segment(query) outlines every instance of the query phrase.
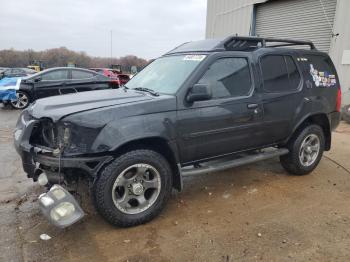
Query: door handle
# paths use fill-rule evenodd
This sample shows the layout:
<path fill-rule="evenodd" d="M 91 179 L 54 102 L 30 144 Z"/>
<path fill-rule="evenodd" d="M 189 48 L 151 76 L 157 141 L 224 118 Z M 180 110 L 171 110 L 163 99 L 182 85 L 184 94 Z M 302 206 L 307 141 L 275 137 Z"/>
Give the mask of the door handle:
<path fill-rule="evenodd" d="M 258 108 L 258 104 L 252 103 L 254 104 L 248 104 L 247 107 L 249 109 L 257 109 Z"/>

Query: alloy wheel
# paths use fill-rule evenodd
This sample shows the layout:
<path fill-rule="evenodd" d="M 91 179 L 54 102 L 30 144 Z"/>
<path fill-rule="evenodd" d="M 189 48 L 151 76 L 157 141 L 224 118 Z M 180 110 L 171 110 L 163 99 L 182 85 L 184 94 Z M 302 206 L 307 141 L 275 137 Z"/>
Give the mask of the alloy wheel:
<path fill-rule="evenodd" d="M 306 136 L 303 141 L 299 152 L 299 158 L 300 162 L 302 165 L 307 167 L 312 165 L 316 160 L 319 154 L 320 150 L 320 140 L 318 136 L 314 134 L 309 134 L 311 135 Z"/>
<path fill-rule="evenodd" d="M 160 175 L 156 168 L 148 164 L 139 163 L 131 166 L 127 168 L 123 171 L 118 176 L 115 181 L 112 188 L 112 198 L 115 205 L 121 212 L 128 214 L 137 214 L 142 212 L 146 210 L 154 204 L 158 197 L 160 192 L 161 186 L 161 182 Z"/>
<path fill-rule="evenodd" d="M 16 92 L 16 97 L 18 98 L 14 101 L 11 101 L 12 106 L 17 109 L 22 109 L 26 107 L 27 107 L 28 103 L 29 103 L 29 99 L 27 95 L 25 93 L 21 92 Z"/>

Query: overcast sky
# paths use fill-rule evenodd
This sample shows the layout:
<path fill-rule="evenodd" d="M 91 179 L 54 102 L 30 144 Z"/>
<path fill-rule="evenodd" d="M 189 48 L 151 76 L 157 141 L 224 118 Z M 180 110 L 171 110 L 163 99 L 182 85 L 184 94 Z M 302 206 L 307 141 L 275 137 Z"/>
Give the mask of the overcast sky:
<path fill-rule="evenodd" d="M 0 50 L 11 48 L 22 50 L 26 49 L 43 50 L 63 46 L 76 51 L 85 51 L 88 55 L 110 57 L 110 31 L 113 30 L 113 56 L 117 57 L 132 54 L 149 59 L 156 57 L 184 42 L 201 39 L 205 37 L 206 0 L 90 0 L 7 0 L 1 1 L 0 24 Z"/>

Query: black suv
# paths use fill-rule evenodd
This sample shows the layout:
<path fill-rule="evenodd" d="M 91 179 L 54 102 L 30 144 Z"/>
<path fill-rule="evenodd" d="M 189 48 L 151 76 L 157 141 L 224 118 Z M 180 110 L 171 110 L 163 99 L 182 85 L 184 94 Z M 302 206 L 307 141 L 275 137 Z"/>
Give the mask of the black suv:
<path fill-rule="evenodd" d="M 21 155 L 24 169 L 29 177 L 51 189 L 38 199 L 43 212 L 54 224 L 63 227 L 73 223 L 82 217 L 83 212 L 70 193 L 81 179 L 89 181 L 95 207 L 106 220 L 117 226 L 132 226 L 149 221 L 161 211 L 170 196 L 172 188 L 182 190 L 182 176 L 210 172 L 269 158 L 279 156 L 283 166 L 290 174 L 303 175 L 310 173 L 318 164 L 324 151 L 331 149 L 331 131 L 339 124 L 341 95 L 339 81 L 334 65 L 327 54 L 317 51 L 312 42 L 235 36 L 220 40 L 208 40 L 185 43 L 157 59 L 130 80 L 123 89 L 95 91 L 38 100 L 20 115 L 14 135 L 17 151 Z M 298 49 L 287 48 L 298 45 Z"/>

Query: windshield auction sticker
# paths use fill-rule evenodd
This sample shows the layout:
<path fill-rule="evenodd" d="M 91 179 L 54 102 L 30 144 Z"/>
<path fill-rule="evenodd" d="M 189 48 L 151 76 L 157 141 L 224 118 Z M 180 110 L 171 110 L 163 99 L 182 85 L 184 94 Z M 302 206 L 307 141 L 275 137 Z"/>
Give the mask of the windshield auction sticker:
<path fill-rule="evenodd" d="M 190 61 L 201 61 L 207 56 L 205 55 L 186 55 L 183 59 L 183 60 Z"/>

